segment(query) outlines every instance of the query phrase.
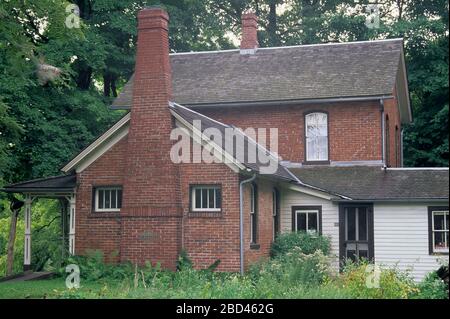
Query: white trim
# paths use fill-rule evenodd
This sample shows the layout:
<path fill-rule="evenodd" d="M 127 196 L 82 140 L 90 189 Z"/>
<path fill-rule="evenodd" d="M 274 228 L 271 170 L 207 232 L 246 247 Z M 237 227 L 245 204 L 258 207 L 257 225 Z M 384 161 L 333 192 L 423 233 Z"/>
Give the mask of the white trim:
<path fill-rule="evenodd" d="M 412 122 L 413 118 L 412 116 L 412 112 L 410 103 L 409 88 L 407 76 L 406 65 L 403 46 L 402 45 L 401 52 L 400 63 L 401 65 L 400 70 L 402 78 L 402 83 L 404 86 L 406 98 L 407 107 L 408 117 L 409 122 Z M 398 87 L 397 90 L 397 103 L 399 103 L 398 94 Z"/>
<path fill-rule="evenodd" d="M 449 210 L 440 209 L 436 209 L 431 211 L 431 216 L 432 224 L 431 228 L 432 244 L 432 249 L 434 253 L 448 253 L 449 251 L 449 244 L 445 235 L 445 234 L 449 232 L 447 223 L 447 219 L 445 217 L 446 213 L 447 215 L 449 214 Z M 447 248 L 436 248 L 435 245 L 435 232 L 444 233 L 444 240 L 447 244 Z M 444 229 L 442 230 L 436 230 L 435 228 L 434 219 L 435 213 L 439 214 L 444 216 Z"/>
<path fill-rule="evenodd" d="M 278 49 L 291 48 L 308 47 L 327 46 L 348 45 L 356 44 L 371 43 L 391 42 L 398 41 L 402 41 L 403 43 L 403 38 L 396 38 L 392 39 L 388 39 L 370 40 L 361 41 L 341 42 L 334 42 L 322 43 L 314 44 L 300 45 L 286 46 L 272 47 L 258 48 L 258 50 L 265 50 Z"/>
<path fill-rule="evenodd" d="M 220 156 L 221 157 L 217 156 L 216 152 L 212 152 L 213 156 L 222 161 L 222 163 L 230 167 L 233 171 L 238 172 L 241 170 L 245 170 L 245 166 L 234 158 L 233 156 L 228 153 L 222 148 L 215 143 L 208 137 L 194 128 L 193 125 L 188 122 L 173 110 L 171 109 L 172 114 L 176 119 L 176 125 L 187 129 L 191 138 L 197 143 L 203 146 L 210 146 L 215 150 L 219 152 Z M 223 157 L 225 157 L 225 161 L 223 161 Z"/>
<path fill-rule="evenodd" d="M 118 186 L 115 187 L 111 186 L 100 187 L 102 186 L 95 188 L 94 201 L 94 212 L 120 212 L 121 208 L 117 208 L 119 198 L 117 193 L 118 191 L 122 191 L 122 187 Z M 116 193 L 116 202 L 115 204 L 116 208 L 99 208 L 99 190 L 108 191 L 115 191 Z M 103 206 L 105 206 L 105 197 L 103 200 Z"/>
<path fill-rule="evenodd" d="M 286 187 L 286 188 L 293 191 L 302 193 L 310 195 L 316 197 L 328 200 L 332 200 L 334 198 L 331 196 L 327 193 L 310 189 L 309 190 L 308 186 L 294 185 L 290 185 Z"/>
<path fill-rule="evenodd" d="M 304 130 L 305 142 L 305 153 L 306 161 L 311 161 L 309 162 L 318 161 L 328 161 L 329 159 L 329 135 L 328 128 L 329 124 L 328 113 L 319 111 L 315 112 L 307 113 L 304 117 L 304 126 L 305 132 Z M 311 154 L 308 145 L 308 138 L 316 138 L 318 137 L 326 137 L 326 158 L 308 158 L 310 156 L 315 156 Z M 309 123 L 318 115 L 325 116 L 326 135 L 322 136 L 321 135 L 317 136 L 308 136 L 308 127 Z M 320 124 L 318 125 L 322 125 L 324 124 Z M 319 156 L 320 157 L 320 153 Z"/>
<path fill-rule="evenodd" d="M 24 239 L 24 265 L 26 266 L 30 266 L 31 264 L 31 210 L 33 198 L 29 195 L 27 195 L 25 201 L 25 213 L 24 220 L 25 224 Z"/>
<path fill-rule="evenodd" d="M 214 54 L 221 53 L 234 52 L 238 52 L 241 50 L 239 49 L 229 49 L 225 50 L 221 50 L 205 51 L 198 51 L 180 52 L 173 52 L 169 53 L 169 56 L 185 55 L 198 54 Z"/>
<path fill-rule="evenodd" d="M 75 237 L 76 231 L 75 233 L 76 223 L 76 196 L 77 195 L 73 194 L 69 197 L 69 252 L 71 255 L 75 255 Z"/>
<path fill-rule="evenodd" d="M 201 117 L 207 118 L 209 120 L 219 125 L 226 127 L 232 127 L 228 125 L 211 118 L 208 117 L 203 114 L 196 111 L 192 109 L 182 105 L 175 102 L 169 101 L 169 107 L 174 110 L 175 106 L 183 109 L 187 111 L 198 115 Z"/>
<path fill-rule="evenodd" d="M 348 45 L 356 44 L 371 43 L 390 42 L 399 41 L 403 41 L 403 38 L 396 38 L 392 39 L 387 39 L 367 40 L 363 41 L 341 42 L 333 42 L 314 44 L 285 46 L 271 47 L 258 48 L 258 51 L 262 50 L 283 49 L 296 48 L 324 46 Z M 240 52 L 240 49 L 230 49 L 226 50 L 204 51 L 179 52 L 174 52 L 168 54 L 171 56 L 181 55 L 200 54 L 216 54 L 221 53 Z"/>
<path fill-rule="evenodd" d="M 91 164 L 108 150 L 114 145 L 122 138 L 128 133 L 128 125 L 130 118 L 130 113 L 128 113 L 108 130 L 84 150 L 81 152 L 60 170 L 66 173 L 74 169 L 78 172 L 82 171 Z M 88 156 L 91 157 L 86 161 L 85 161 Z M 118 132 L 118 136 L 114 135 Z M 99 149 L 100 145 L 103 148 Z"/>
<path fill-rule="evenodd" d="M 320 210 L 314 209 L 306 209 L 299 208 L 301 209 L 295 209 L 294 214 L 295 212 L 295 223 L 294 225 L 295 231 L 298 231 L 297 226 L 298 225 L 297 220 L 298 214 L 306 214 L 306 227 L 305 232 L 309 233 L 308 225 L 309 223 L 309 214 L 316 214 L 317 218 L 317 222 L 316 227 L 318 228 L 314 231 L 317 233 L 319 233 L 320 227 L 319 222 L 320 224 L 319 211 Z"/>
<path fill-rule="evenodd" d="M 360 161 L 330 161 L 330 166 L 335 167 L 342 167 L 361 166 L 380 166 L 380 168 L 383 164 L 383 161 L 381 160 L 362 160 Z"/>
<path fill-rule="evenodd" d="M 222 208 L 217 206 L 217 189 L 220 193 L 221 191 L 221 187 L 217 185 L 207 185 L 203 186 L 199 185 L 200 186 L 192 186 L 191 189 L 191 211 L 194 212 L 220 212 Z M 210 190 L 214 190 L 214 208 L 196 208 L 196 191 L 198 190 L 207 190 L 207 203 L 209 206 L 209 192 Z M 200 192 L 201 202 L 202 205 L 203 193 L 204 192 Z M 222 207 L 222 198 L 221 200 L 221 205 Z M 220 196 L 222 195 L 221 193 Z"/>
<path fill-rule="evenodd" d="M 419 171 L 436 170 L 440 170 L 447 171 L 450 169 L 447 167 L 398 167 L 392 168 L 394 167 L 388 167 L 390 168 L 386 168 L 386 170 L 390 170 L 395 171 L 395 170 L 400 171 L 417 170 Z M 383 169 L 382 167 L 381 169 Z"/>

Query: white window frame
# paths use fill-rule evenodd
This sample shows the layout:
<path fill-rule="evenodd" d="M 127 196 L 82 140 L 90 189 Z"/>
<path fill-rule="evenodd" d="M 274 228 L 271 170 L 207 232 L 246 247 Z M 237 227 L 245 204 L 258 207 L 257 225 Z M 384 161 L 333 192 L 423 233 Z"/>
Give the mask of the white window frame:
<path fill-rule="evenodd" d="M 325 112 L 313 112 L 305 115 L 304 119 L 305 133 L 305 154 L 306 162 L 322 162 L 329 161 L 329 134 L 328 130 L 329 126 L 328 123 L 329 119 L 328 118 L 328 114 Z M 312 116 L 319 114 L 325 116 L 326 122 L 326 135 L 317 137 L 326 137 L 326 158 L 321 158 L 315 157 L 311 158 L 309 157 L 310 153 L 308 147 L 308 139 L 313 137 L 308 136 L 308 120 L 312 118 L 314 117 Z"/>
<path fill-rule="evenodd" d="M 320 224 L 319 226 L 320 221 L 319 216 L 319 210 L 303 209 L 298 209 L 296 210 L 295 211 L 295 231 L 304 231 L 302 230 L 298 230 L 297 227 L 298 223 L 297 218 L 298 220 L 298 214 L 306 214 L 306 229 L 305 231 L 310 234 L 319 234 L 320 230 Z M 309 218 L 308 218 L 310 214 L 315 214 L 317 218 L 317 229 L 314 231 L 308 229 Z"/>
<path fill-rule="evenodd" d="M 99 208 L 99 192 L 100 190 L 105 191 L 114 191 L 119 192 L 117 191 L 122 191 L 122 187 L 116 186 L 118 187 L 96 187 L 95 190 L 95 212 L 118 212 L 122 209 L 120 208 Z M 118 197 L 116 192 L 116 206 L 118 206 L 118 201 L 119 195 Z M 105 195 L 104 197 L 103 201 L 104 199 L 105 201 Z"/>
<path fill-rule="evenodd" d="M 206 185 L 204 186 L 192 186 L 191 189 L 191 211 L 194 212 L 219 212 L 223 209 L 221 207 L 217 207 L 217 191 L 221 192 L 221 187 L 218 185 Z M 204 190 L 206 189 L 207 191 L 207 203 L 209 206 L 209 194 L 211 189 L 214 189 L 214 208 L 196 208 L 196 191 L 199 190 Z M 202 202 L 202 200 L 203 192 L 200 192 L 200 197 L 201 197 L 200 201 Z M 222 199 L 223 201 L 222 194 L 221 195 L 220 193 L 221 201 L 220 200 L 222 206 Z"/>
<path fill-rule="evenodd" d="M 447 240 L 447 236 L 444 236 L 444 241 L 446 245 L 446 247 L 442 248 L 436 248 L 435 245 L 435 233 L 439 232 L 444 234 L 449 232 L 449 225 L 447 224 L 447 220 L 445 216 L 449 214 L 449 210 L 432 210 L 431 214 L 432 224 L 432 229 L 431 227 L 432 235 L 432 249 L 434 253 L 449 253 L 449 244 Z M 444 217 L 444 230 L 437 230 L 435 229 L 434 220 L 435 215 L 443 215 Z"/>
<path fill-rule="evenodd" d="M 255 244 L 257 243 L 257 239 L 258 238 L 254 238 L 254 228 L 253 230 L 254 219 L 257 218 L 256 213 L 257 209 L 256 200 L 256 193 L 255 186 L 254 184 L 250 184 L 250 242 L 251 244 Z M 257 234 L 255 234 L 256 236 L 257 237 Z"/>

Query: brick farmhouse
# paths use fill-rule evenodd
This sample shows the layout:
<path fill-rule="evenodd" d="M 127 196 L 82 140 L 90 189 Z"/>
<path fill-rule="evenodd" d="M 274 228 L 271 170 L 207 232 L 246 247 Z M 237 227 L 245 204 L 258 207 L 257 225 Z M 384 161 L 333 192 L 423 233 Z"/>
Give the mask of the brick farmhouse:
<path fill-rule="evenodd" d="M 418 281 L 428 272 L 437 269 L 441 260 L 448 262 L 448 168 L 403 168 L 402 126 L 412 121 L 402 39 L 259 48 L 257 34 L 257 16 L 251 13 L 242 15 L 242 38 L 240 49 L 209 52 L 170 53 L 168 34 L 169 17 L 162 8 L 148 8 L 138 13 L 138 36 L 135 72 L 111 107 L 129 110 L 125 116 L 63 167 L 64 175 L 7 185 L 3 191 L 25 194 L 25 268 L 31 267 L 31 234 L 32 202 L 37 197 L 67 198 L 68 210 L 62 214 L 67 220 L 68 247 L 71 253 L 82 255 L 91 250 L 102 250 L 108 262 L 159 263 L 165 268 L 175 270 L 180 253 L 184 249 L 198 269 L 218 263 L 217 271 L 243 272 L 250 264 L 268 256 L 271 244 L 279 232 L 304 231 L 329 236 L 337 267 L 346 258 L 368 258 L 385 265 L 397 265 L 402 269 L 410 268 Z M 195 158 L 194 148 L 213 155 L 214 161 L 176 161 L 171 154 L 174 146 L 184 138 L 192 142 L 191 148 L 182 150 L 184 158 Z M 260 142 L 259 128 L 276 129 L 277 146 Z M 270 163 L 250 160 L 251 148 L 262 154 Z M 227 150 L 224 145 L 240 139 L 244 144 Z M 219 139 L 208 137 L 210 130 L 222 134 Z M 249 134 L 251 127 L 258 131 L 257 139 Z M 172 139 L 174 129 L 183 133 Z M 230 138 L 225 132 L 231 129 L 235 135 Z"/>

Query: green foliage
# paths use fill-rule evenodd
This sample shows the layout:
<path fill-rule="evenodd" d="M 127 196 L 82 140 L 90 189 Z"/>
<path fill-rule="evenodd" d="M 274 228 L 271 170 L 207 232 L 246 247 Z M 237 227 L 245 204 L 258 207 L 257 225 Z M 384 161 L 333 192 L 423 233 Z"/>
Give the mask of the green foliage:
<path fill-rule="evenodd" d="M 304 232 L 292 232 L 288 233 L 280 234 L 276 239 L 272 245 L 271 250 L 271 256 L 276 257 L 287 253 L 291 251 L 295 248 L 299 248 L 303 254 L 311 254 L 317 251 L 317 250 L 321 250 L 324 255 L 328 255 L 330 248 L 330 239 L 326 237 L 319 235 L 315 234 L 311 234 Z"/>
<path fill-rule="evenodd" d="M 86 256 L 69 256 L 58 270 L 59 275 L 64 277 L 67 275 L 65 267 L 70 264 L 74 264 L 78 266 L 80 270 L 80 277 L 88 282 L 92 281 L 107 280 L 123 280 L 128 278 L 132 278 L 135 272 L 135 268 L 131 263 L 127 263 L 116 265 L 105 263 L 103 251 L 98 250 L 92 250 L 87 252 Z M 143 268 L 147 271 L 152 270 L 147 268 Z"/>
<path fill-rule="evenodd" d="M 180 270 L 192 269 L 193 265 L 193 263 L 191 259 L 190 259 L 186 250 L 184 249 L 182 249 L 179 257 L 178 258 L 177 265 L 177 269 Z"/>
<path fill-rule="evenodd" d="M 159 267 L 152 267 L 148 264 L 144 267 L 137 267 L 129 264 L 121 265 L 103 264 L 103 253 L 93 250 L 88 257 L 70 257 L 65 263 L 76 263 L 80 268 L 81 281 L 79 289 L 66 289 L 64 283 L 66 274 L 64 268 L 61 269 L 62 278 L 40 281 L 8 283 L 0 283 L 0 298 L 49 298 L 74 299 L 97 298 L 196 298 L 204 299 L 219 298 L 223 299 L 234 298 L 258 299 L 289 298 L 318 298 L 322 299 L 365 298 L 395 298 L 449 298 L 435 274 L 430 275 L 418 286 L 410 279 L 408 274 L 393 268 L 381 268 L 380 288 L 369 288 L 366 284 L 368 263 L 348 264 L 343 273 L 339 275 L 332 271 L 327 257 L 319 250 L 311 254 L 303 254 L 297 247 L 283 255 L 255 266 L 249 273 L 243 276 L 233 273 L 224 273 L 186 268 L 181 271 L 172 272 L 163 270 Z"/>
<path fill-rule="evenodd" d="M 413 298 L 420 299 L 449 299 L 449 294 L 448 285 L 444 283 L 442 279 L 441 280 L 435 272 L 431 272 L 425 277 L 418 287 L 419 291 Z"/>
<path fill-rule="evenodd" d="M 332 270 L 329 257 L 325 256 L 319 248 L 313 252 L 306 254 L 302 252 L 301 248 L 296 246 L 283 254 L 276 257 L 269 261 L 254 265 L 251 272 L 253 278 L 257 278 L 258 281 L 267 276 L 287 285 L 297 284 L 306 287 L 313 287 L 321 284 L 330 278 L 332 274 Z"/>
<path fill-rule="evenodd" d="M 63 245 L 61 237 L 60 212 L 59 202 L 41 199 L 33 202 L 32 229 L 33 236 L 32 245 L 32 263 L 34 270 L 39 271 L 59 266 L 63 258 Z M 6 251 L 9 234 L 11 215 L 9 208 L 9 201 L 6 199 L 0 199 L 0 206 L 1 210 L 0 219 L 0 277 L 6 273 Z M 14 251 L 14 265 L 13 270 L 15 274 L 23 271 L 24 233 L 24 216 L 23 211 L 19 215 L 17 223 L 16 236 Z"/>
<path fill-rule="evenodd" d="M 354 298 L 373 299 L 405 299 L 410 298 L 419 291 L 411 277 L 407 272 L 403 272 L 395 268 L 379 266 L 379 274 L 367 267 L 372 266 L 363 260 L 357 263 L 350 262 L 345 265 L 344 270 L 338 281 L 343 289 L 347 289 Z M 375 278 L 379 276 L 378 284 Z"/>

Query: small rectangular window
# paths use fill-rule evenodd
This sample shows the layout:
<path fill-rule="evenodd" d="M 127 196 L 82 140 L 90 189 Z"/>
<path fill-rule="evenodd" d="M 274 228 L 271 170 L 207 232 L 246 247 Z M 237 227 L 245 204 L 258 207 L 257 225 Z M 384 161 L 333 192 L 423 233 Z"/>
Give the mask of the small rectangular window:
<path fill-rule="evenodd" d="M 192 211 L 197 212 L 206 212 L 204 211 L 213 212 L 217 212 L 221 211 L 221 190 L 220 186 L 195 186 L 191 188 L 191 202 L 192 200 L 191 207 Z"/>
<path fill-rule="evenodd" d="M 437 207 L 435 208 L 429 208 L 429 221 L 432 223 L 429 225 L 430 229 L 430 253 L 440 253 L 449 254 L 449 212 L 448 208 L 442 207 Z"/>
<path fill-rule="evenodd" d="M 299 208 L 293 207 L 293 231 L 302 231 L 307 232 L 312 234 L 316 233 L 320 233 L 320 215 L 321 207 L 297 207 Z"/>
<path fill-rule="evenodd" d="M 99 187 L 95 188 L 95 200 L 94 198 L 95 206 L 95 211 L 100 212 L 107 212 L 120 211 L 122 203 L 122 191 L 121 187 L 115 187 Z"/>

